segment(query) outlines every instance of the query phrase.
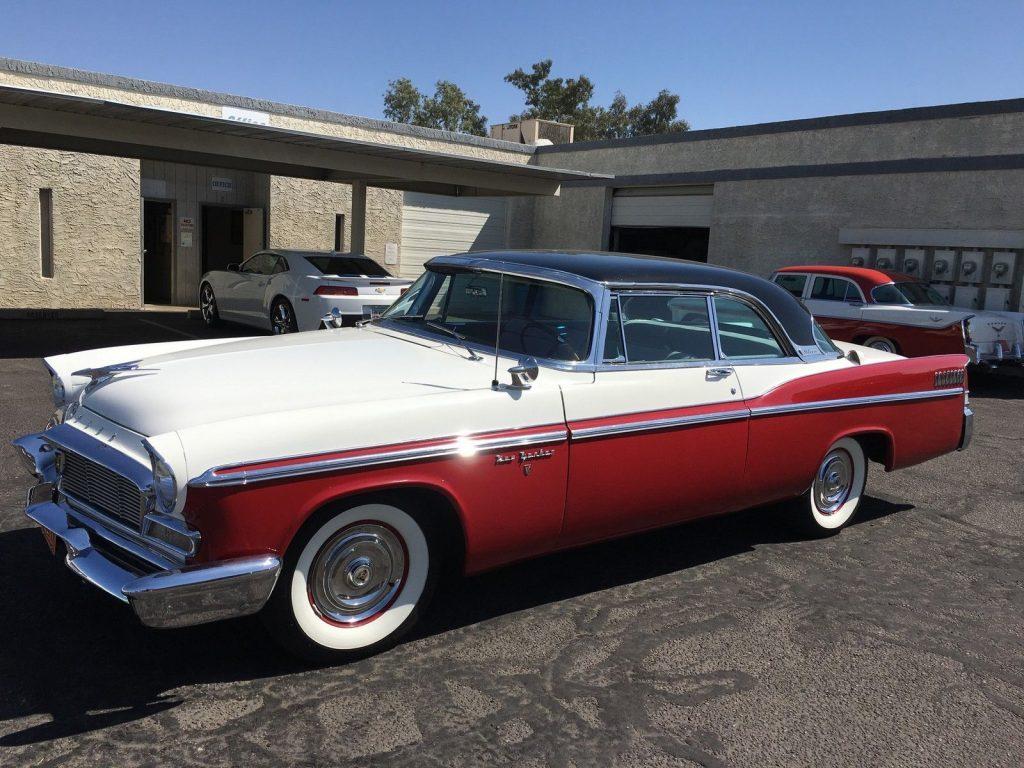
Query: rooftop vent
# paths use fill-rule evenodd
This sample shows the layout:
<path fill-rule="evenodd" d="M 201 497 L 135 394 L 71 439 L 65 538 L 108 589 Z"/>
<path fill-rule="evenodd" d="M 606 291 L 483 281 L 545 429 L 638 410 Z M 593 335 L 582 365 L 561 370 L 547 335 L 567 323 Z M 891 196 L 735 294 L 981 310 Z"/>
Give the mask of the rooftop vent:
<path fill-rule="evenodd" d="M 491 125 L 491 138 L 518 143 L 537 145 L 564 144 L 572 143 L 574 135 L 574 125 L 539 119 L 530 119 L 522 121 Z"/>

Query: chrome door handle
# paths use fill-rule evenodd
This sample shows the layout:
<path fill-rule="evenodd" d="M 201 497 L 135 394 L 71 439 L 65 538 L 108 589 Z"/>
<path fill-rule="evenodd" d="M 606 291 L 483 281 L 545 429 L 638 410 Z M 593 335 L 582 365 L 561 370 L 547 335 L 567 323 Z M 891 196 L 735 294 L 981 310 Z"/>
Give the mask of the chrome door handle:
<path fill-rule="evenodd" d="M 706 369 L 705 379 L 709 381 L 717 381 L 727 377 L 734 373 L 734 369 L 730 367 L 712 367 Z"/>

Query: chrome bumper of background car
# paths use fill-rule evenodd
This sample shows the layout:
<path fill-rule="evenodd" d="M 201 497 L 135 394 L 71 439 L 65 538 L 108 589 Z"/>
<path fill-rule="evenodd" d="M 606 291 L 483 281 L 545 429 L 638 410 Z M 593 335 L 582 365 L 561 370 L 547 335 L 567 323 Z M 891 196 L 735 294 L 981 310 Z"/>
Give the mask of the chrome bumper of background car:
<path fill-rule="evenodd" d="M 966 449 L 969 445 L 971 441 L 973 432 L 973 419 L 974 415 L 973 411 L 970 407 L 965 405 L 963 413 L 963 419 L 961 439 L 957 449 L 961 451 Z"/>
<path fill-rule="evenodd" d="M 130 605 L 144 625 L 163 628 L 195 625 L 258 612 L 270 597 L 281 568 L 281 560 L 272 554 L 233 559 L 212 563 L 146 572 L 132 569 L 117 561 L 152 561 L 152 554 L 93 520 L 75 515 L 61 504 L 52 501 L 52 485 L 48 495 L 46 483 L 29 492 L 26 515 L 63 544 L 67 551 L 65 562 L 73 572 L 110 595 Z"/>
<path fill-rule="evenodd" d="M 968 357 L 971 364 L 995 365 L 1008 364 L 1021 364 L 1024 359 L 1024 351 L 1019 343 L 1014 345 L 1009 351 L 1004 350 L 1000 343 L 970 343 L 965 346 L 965 353 Z"/>

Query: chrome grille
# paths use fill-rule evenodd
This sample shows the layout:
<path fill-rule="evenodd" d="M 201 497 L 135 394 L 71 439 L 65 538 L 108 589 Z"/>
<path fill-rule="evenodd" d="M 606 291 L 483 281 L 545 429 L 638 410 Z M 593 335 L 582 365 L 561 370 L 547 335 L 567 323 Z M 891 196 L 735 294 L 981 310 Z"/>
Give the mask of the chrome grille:
<path fill-rule="evenodd" d="M 64 456 L 63 467 L 60 478 L 60 490 L 64 493 L 137 530 L 141 529 L 141 522 L 145 512 L 145 497 L 136 485 L 123 476 L 79 454 L 67 452 Z"/>

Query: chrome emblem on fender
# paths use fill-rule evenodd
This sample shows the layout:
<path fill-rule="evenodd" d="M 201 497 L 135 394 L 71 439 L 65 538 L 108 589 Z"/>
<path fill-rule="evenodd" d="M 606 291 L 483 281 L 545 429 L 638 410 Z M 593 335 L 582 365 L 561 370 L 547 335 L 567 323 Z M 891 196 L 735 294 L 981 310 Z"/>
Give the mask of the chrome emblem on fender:
<path fill-rule="evenodd" d="M 990 323 L 989 325 L 996 333 L 1000 333 L 1006 328 L 1005 324 L 998 324 Z"/>
<path fill-rule="evenodd" d="M 387 290 L 386 287 L 376 287 L 375 289 L 376 293 L 380 294 L 384 294 Z"/>

